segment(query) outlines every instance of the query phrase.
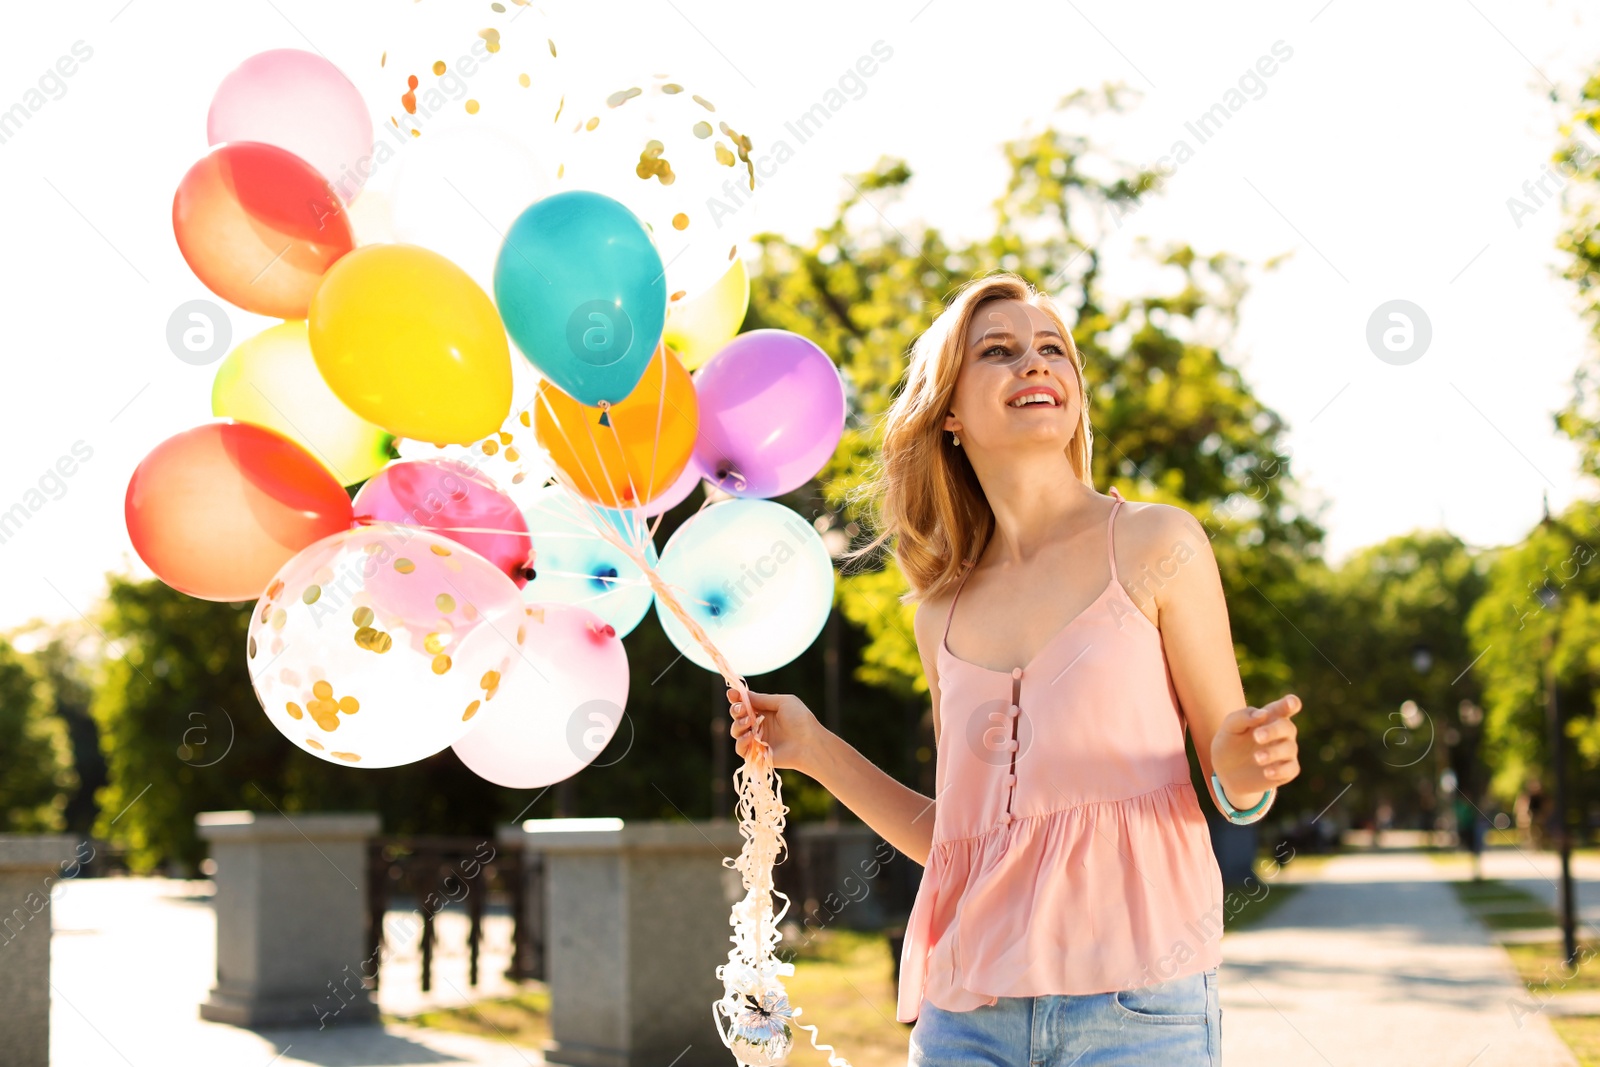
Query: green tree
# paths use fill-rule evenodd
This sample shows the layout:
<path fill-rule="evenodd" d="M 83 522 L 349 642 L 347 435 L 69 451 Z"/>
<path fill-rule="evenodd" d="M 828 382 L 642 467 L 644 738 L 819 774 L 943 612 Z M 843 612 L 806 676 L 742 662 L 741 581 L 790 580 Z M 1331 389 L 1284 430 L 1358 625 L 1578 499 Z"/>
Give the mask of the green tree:
<path fill-rule="evenodd" d="M 64 829 L 66 803 L 76 781 L 65 722 L 55 714 L 53 695 L 48 681 L 32 657 L 19 652 L 9 641 L 0 641 L 0 752 L 4 757 L 0 772 L 0 831 L 37 833 Z"/>

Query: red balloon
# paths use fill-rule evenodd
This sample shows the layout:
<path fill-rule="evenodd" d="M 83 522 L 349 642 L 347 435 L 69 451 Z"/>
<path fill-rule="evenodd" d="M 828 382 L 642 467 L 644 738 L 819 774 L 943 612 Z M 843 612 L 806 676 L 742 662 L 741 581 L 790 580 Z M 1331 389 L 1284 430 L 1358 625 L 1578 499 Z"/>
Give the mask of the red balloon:
<path fill-rule="evenodd" d="M 249 141 L 221 145 L 191 167 L 180 183 L 173 202 L 173 225 L 179 248 L 194 273 L 214 293 L 242 309 L 277 318 L 306 318 L 311 298 L 328 267 L 355 246 L 354 234 L 342 202 L 319 172 L 301 158 L 279 147 Z"/>
<path fill-rule="evenodd" d="M 319 462 L 295 442 L 272 430 L 246 423 L 219 422 L 188 429 L 159 444 L 139 463 L 130 480 L 125 499 L 126 526 L 139 557 L 169 586 L 192 596 L 213 601 L 258 600 L 280 567 L 305 547 L 354 525 L 349 495 Z"/>
<path fill-rule="evenodd" d="M 486 476 L 468 464 L 450 458 L 392 462 L 364 484 L 352 503 L 357 523 L 393 523 L 425 527 L 457 542 L 484 557 L 514 580 L 520 589 L 527 582 L 525 571 L 532 549 L 526 522 L 518 506 Z M 505 532 L 463 532 L 469 530 Z"/>

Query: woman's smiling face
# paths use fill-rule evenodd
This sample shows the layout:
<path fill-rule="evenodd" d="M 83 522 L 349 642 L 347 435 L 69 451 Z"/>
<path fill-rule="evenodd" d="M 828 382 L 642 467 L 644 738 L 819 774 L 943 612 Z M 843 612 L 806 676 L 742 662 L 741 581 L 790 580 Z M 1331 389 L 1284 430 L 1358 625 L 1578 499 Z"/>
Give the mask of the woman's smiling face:
<path fill-rule="evenodd" d="M 1001 449 L 1020 443 L 1048 443 L 1065 449 L 1079 425 L 1082 402 L 1071 347 L 1051 317 L 1035 306 L 1015 299 L 996 299 L 982 304 L 974 313 L 966 335 L 962 364 L 944 429 L 960 434 L 962 448 Z"/>

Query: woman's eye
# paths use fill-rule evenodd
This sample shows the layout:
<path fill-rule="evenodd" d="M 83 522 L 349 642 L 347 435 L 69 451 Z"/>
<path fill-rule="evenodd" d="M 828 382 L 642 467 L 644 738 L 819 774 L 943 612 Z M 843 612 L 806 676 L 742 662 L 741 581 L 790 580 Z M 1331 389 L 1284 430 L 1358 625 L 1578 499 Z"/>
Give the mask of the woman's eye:
<path fill-rule="evenodd" d="M 1002 357 L 1009 355 L 1009 350 L 1001 345 L 995 345 L 985 350 L 984 355 L 989 356 L 999 352 Z"/>

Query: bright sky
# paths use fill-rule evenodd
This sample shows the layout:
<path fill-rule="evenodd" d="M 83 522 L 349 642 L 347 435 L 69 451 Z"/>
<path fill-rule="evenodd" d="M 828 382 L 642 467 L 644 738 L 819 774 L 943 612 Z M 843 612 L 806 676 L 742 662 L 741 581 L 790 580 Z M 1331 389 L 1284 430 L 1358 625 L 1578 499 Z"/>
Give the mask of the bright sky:
<path fill-rule="evenodd" d="M 7 325 L 0 513 L 25 499 L 62 457 L 91 455 L 0 549 L 0 627 L 88 610 L 110 569 L 141 569 L 123 528 L 123 497 L 132 468 L 161 439 L 207 419 L 214 367 L 180 362 L 166 344 L 167 319 L 182 302 L 211 297 L 180 257 L 171 228 L 171 196 L 185 170 L 207 151 L 205 116 L 215 87 L 244 57 L 273 47 L 319 50 L 357 82 L 379 124 L 398 112 L 405 75 L 466 53 L 482 27 L 500 26 L 504 47 L 462 87 L 483 109 L 471 117 L 455 98 L 375 176 L 354 206 L 358 230 L 369 238 L 430 237 L 477 271 L 497 242 L 484 217 L 505 223 L 548 181 L 552 133 L 583 112 L 604 114 L 604 94 L 666 74 L 708 99 L 757 149 L 793 149 L 727 230 L 770 228 L 800 237 L 828 218 L 849 174 L 888 154 L 906 158 L 917 175 L 909 197 L 881 210 L 898 227 L 924 219 L 959 234 L 982 234 L 1005 174 L 997 145 L 1041 124 L 1070 90 L 1120 80 L 1144 94 L 1135 110 L 1100 131 L 1122 158 L 1152 163 L 1181 139 L 1191 148 L 1159 199 L 1110 230 L 1103 251 L 1120 265 L 1141 233 L 1260 261 L 1292 253 L 1276 272 L 1257 275 L 1234 354 L 1259 395 L 1288 420 L 1296 472 L 1313 500 L 1325 500 L 1332 557 L 1412 528 L 1444 525 L 1474 545 L 1514 542 L 1538 519 L 1543 491 L 1556 509 L 1582 493 L 1573 449 L 1551 424 L 1587 343 L 1553 246 L 1562 210 L 1550 197 L 1519 221 L 1506 205 L 1546 169 L 1562 111 L 1547 99 L 1553 84 L 1568 98 L 1600 59 L 1600 19 L 1571 2 L 1318 0 L 1220 5 L 1177 3 L 966 4 L 936 0 L 774 6 L 678 0 L 491 12 L 488 1 L 88 0 L 82 3 L 10 5 L 0 19 L 0 111 L 22 101 L 61 57 L 89 52 L 0 147 L 6 254 L 0 265 Z M 1369 317 L 1392 299 L 1420 306 L 1432 327 L 1428 351 L 1404 366 L 1380 360 L 1366 344 Z M 822 101 L 875 45 L 882 62 L 852 83 L 827 125 L 801 143 L 784 125 Z M 1203 143 L 1188 126 L 1242 85 L 1242 104 Z M 270 323 L 229 308 L 236 343 Z M 562 92 L 569 99 L 559 128 L 547 123 Z"/>

